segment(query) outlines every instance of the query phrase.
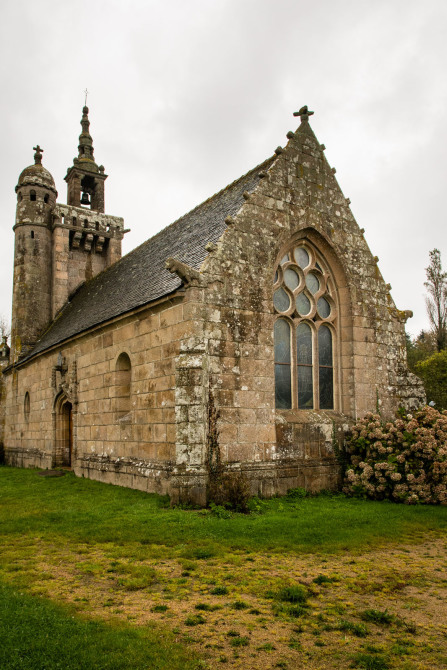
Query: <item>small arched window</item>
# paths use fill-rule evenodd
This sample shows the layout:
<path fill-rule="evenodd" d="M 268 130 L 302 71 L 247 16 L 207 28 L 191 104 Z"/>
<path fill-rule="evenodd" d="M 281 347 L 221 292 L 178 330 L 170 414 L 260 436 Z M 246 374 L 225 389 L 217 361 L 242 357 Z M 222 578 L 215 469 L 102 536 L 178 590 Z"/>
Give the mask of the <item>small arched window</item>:
<path fill-rule="evenodd" d="M 25 421 L 27 422 L 29 421 L 30 411 L 30 397 L 29 392 L 25 392 L 24 403 L 24 413 Z"/>
<path fill-rule="evenodd" d="M 127 353 L 123 352 L 119 356 L 116 363 L 115 372 L 115 392 L 116 414 L 116 419 L 119 420 L 130 419 L 131 401 L 131 362 Z"/>
<path fill-rule="evenodd" d="M 338 310 L 334 281 L 323 258 L 309 242 L 298 242 L 284 255 L 276 270 L 274 282 L 273 303 L 277 317 L 274 328 L 275 374 L 276 409 L 334 409 L 334 357 Z"/>
<path fill-rule="evenodd" d="M 32 201 L 36 201 L 36 192 L 35 190 L 31 190 L 30 193 L 30 200 Z"/>
<path fill-rule="evenodd" d="M 44 198 L 44 202 L 47 203 L 49 202 L 49 194 L 45 194 Z"/>

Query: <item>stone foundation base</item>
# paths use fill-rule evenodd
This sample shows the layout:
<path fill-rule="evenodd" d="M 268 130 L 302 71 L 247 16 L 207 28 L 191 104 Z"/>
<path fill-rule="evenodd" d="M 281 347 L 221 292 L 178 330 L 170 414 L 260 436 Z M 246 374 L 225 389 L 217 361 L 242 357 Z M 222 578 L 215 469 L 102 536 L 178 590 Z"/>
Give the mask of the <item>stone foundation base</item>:
<path fill-rule="evenodd" d="M 170 494 L 170 481 L 172 466 L 166 463 L 160 464 L 149 463 L 135 459 L 113 459 L 109 457 L 95 456 L 90 456 L 82 458 L 77 458 L 72 469 L 76 475 L 107 483 L 143 491 L 149 493 L 156 493 L 162 495 Z"/>
<path fill-rule="evenodd" d="M 243 471 L 251 483 L 251 494 L 266 498 L 285 495 L 290 488 L 303 488 L 309 492 L 317 492 L 323 490 L 338 490 L 340 483 L 340 472 L 337 460 L 329 458 L 323 465 L 320 461 L 286 462 L 277 463 L 273 462 L 228 466 L 230 470 Z M 206 496 L 207 472 L 201 469 L 179 470 L 174 468 L 170 485 L 171 504 L 193 504 L 202 506 L 206 505 Z"/>
<path fill-rule="evenodd" d="M 74 473 L 80 477 L 85 477 L 102 482 L 162 495 L 170 495 L 171 504 L 189 504 L 205 506 L 208 476 L 206 470 L 201 468 L 181 468 L 166 464 L 157 464 L 129 459 L 113 459 L 101 456 L 90 456 L 76 459 L 73 468 Z M 336 459 L 329 459 L 324 463 L 317 461 L 289 461 L 228 465 L 230 470 L 241 471 L 245 473 L 250 482 L 252 495 L 268 498 L 276 495 L 285 495 L 290 488 L 303 488 L 310 492 L 317 492 L 321 490 L 336 490 L 340 484 L 339 469 Z M 41 453 L 36 450 L 8 449 L 5 454 L 5 464 L 17 467 L 50 469 L 54 466 L 51 455 Z"/>
<path fill-rule="evenodd" d="M 9 448 L 5 449 L 4 458 L 5 464 L 13 467 L 32 468 L 51 469 L 53 466 L 52 454 L 43 453 L 36 449 L 14 448 Z"/>

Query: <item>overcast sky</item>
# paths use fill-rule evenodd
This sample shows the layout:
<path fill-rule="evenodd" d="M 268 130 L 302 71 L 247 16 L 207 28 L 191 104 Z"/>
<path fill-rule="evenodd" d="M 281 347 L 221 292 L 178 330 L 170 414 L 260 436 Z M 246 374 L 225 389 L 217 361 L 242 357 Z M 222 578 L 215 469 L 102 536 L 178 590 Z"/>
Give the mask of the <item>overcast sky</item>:
<path fill-rule="evenodd" d="M 0 315 L 10 316 L 14 221 L 16 201 L 14 190 L 21 169 L 33 163 L 33 147 L 38 142 L 44 149 L 43 164 L 53 174 L 61 203 L 67 201 L 64 177 L 76 154 L 85 87 L 89 90 L 88 102 L 96 162 L 106 167 L 106 213 L 125 217 L 125 253 L 271 155 L 276 147 L 286 143 L 286 133 L 298 125 L 292 114 L 304 104 L 316 112 L 310 121 L 331 165 L 337 168 L 337 178 L 374 255 L 379 256 L 379 266 L 399 309 L 412 309 L 415 315 L 406 325 L 412 335 L 427 327 L 423 285 L 429 250 L 438 247 L 447 270 L 446 186 L 447 0 L 217 0 L 79 0 L 70 3 L 59 0 L 16 0 L 3 4 L 0 37 L 2 157 L 0 187 L 1 234 L 0 257 Z"/>

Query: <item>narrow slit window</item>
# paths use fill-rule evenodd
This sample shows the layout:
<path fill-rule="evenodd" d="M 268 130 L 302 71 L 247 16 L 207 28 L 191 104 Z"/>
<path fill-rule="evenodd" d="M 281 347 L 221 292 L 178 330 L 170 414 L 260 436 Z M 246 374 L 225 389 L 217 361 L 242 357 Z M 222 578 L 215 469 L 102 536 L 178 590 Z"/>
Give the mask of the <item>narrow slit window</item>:
<path fill-rule="evenodd" d="M 118 421 L 126 418 L 130 419 L 131 401 L 131 362 L 127 353 L 124 352 L 120 354 L 117 360 L 115 372 L 115 390 L 116 412 L 116 418 Z"/>
<path fill-rule="evenodd" d="M 30 395 L 28 391 L 25 393 L 24 402 L 24 414 L 25 420 L 28 424 L 30 413 Z"/>

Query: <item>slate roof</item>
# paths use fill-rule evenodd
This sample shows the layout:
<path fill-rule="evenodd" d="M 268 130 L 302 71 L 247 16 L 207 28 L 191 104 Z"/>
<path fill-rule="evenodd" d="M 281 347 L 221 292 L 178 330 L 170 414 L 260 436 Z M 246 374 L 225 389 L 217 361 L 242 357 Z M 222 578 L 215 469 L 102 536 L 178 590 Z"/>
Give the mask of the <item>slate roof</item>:
<path fill-rule="evenodd" d="M 278 156 L 274 155 L 170 225 L 129 253 L 113 265 L 82 285 L 67 303 L 24 361 L 69 338 L 93 327 L 171 293 L 183 284 L 178 276 L 169 272 L 165 267 L 167 257 L 173 257 L 199 270 L 208 253 L 204 246 L 209 242 L 216 243 L 226 229 L 225 217 L 236 215 L 244 202 L 243 193 L 253 191 L 259 182 L 259 172 L 268 169 Z"/>

